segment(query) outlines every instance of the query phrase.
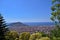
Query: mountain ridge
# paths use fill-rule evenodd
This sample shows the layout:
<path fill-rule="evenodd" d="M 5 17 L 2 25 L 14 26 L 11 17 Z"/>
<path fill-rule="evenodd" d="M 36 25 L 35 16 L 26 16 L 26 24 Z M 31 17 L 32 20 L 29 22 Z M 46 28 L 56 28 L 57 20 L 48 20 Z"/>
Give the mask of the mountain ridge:
<path fill-rule="evenodd" d="M 33 33 L 37 31 L 42 32 L 48 33 L 53 29 L 55 28 L 52 26 L 32 26 L 32 27 L 24 24 L 20 22 L 13 22 L 15 23 L 11 23 L 9 29 L 9 30 L 13 30 L 18 32 L 19 33 L 24 32 L 28 32 Z"/>
<path fill-rule="evenodd" d="M 8 26 L 11 27 L 15 27 L 15 26 L 19 27 L 24 26 L 29 26 L 25 24 L 20 22 L 15 22 L 13 23 L 9 23 Z"/>

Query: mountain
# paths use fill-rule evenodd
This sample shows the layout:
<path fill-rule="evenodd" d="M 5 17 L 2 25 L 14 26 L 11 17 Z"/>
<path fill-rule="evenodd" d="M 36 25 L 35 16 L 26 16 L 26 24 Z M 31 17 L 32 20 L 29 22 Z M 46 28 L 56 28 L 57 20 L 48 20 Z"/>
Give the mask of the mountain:
<path fill-rule="evenodd" d="M 18 27 L 25 26 L 29 26 L 20 22 L 15 22 L 13 23 L 9 23 L 8 26 L 11 27 Z"/>
<path fill-rule="evenodd" d="M 28 32 L 33 33 L 37 31 L 42 32 L 48 33 L 53 29 L 55 28 L 52 26 L 29 26 L 26 24 L 19 22 L 13 22 L 15 23 L 10 23 L 9 25 L 9 29 L 12 30 L 17 31 L 19 33 L 24 32 Z"/>

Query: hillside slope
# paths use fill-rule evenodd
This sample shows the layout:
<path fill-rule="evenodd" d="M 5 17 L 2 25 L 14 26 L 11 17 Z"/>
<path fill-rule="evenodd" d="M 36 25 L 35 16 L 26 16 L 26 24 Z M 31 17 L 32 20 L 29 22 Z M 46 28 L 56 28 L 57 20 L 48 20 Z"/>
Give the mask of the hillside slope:
<path fill-rule="evenodd" d="M 36 27 L 38 26 L 32 27 L 31 27 L 22 23 L 18 22 L 16 22 L 14 23 L 9 24 L 10 27 L 9 28 L 10 30 L 14 30 L 18 32 L 19 33 L 24 32 L 28 32 L 32 33 L 37 31 L 42 32 L 48 33 L 53 29 L 55 28 L 52 26 L 47 27 L 49 26 L 40 26 Z"/>

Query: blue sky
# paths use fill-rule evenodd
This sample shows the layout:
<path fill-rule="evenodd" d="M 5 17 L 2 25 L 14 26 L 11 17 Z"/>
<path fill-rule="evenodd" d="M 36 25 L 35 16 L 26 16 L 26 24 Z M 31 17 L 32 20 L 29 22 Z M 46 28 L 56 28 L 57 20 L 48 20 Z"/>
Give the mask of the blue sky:
<path fill-rule="evenodd" d="M 22 22 L 50 22 L 50 18 L 51 14 L 50 16 L 51 11 L 50 6 L 51 8 L 51 0 L 0 0 L 0 11 L 2 15 L 3 15 L 6 22 L 19 22 L 17 21 Z"/>

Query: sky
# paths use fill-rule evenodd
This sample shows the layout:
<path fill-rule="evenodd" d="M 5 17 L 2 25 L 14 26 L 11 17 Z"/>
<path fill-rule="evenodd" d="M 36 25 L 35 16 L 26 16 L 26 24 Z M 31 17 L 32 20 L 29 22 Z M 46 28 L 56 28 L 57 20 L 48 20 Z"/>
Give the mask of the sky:
<path fill-rule="evenodd" d="M 0 12 L 4 18 L 6 22 L 50 22 L 51 21 L 50 18 L 51 14 L 49 13 L 51 13 L 51 9 L 50 8 L 52 4 L 51 5 L 51 0 L 0 0 Z"/>

